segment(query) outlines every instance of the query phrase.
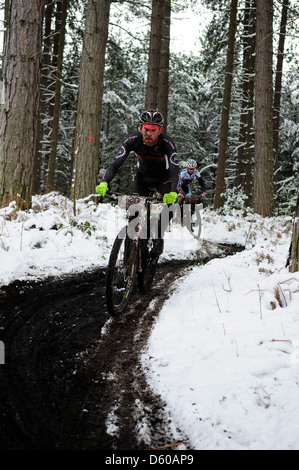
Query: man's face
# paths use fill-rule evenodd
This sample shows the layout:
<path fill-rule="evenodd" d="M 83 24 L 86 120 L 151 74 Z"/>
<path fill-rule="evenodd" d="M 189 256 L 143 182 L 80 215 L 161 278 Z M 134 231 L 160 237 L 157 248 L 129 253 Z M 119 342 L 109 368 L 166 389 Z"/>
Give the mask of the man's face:
<path fill-rule="evenodd" d="M 154 146 L 162 130 L 159 126 L 153 125 L 149 125 L 145 124 L 147 125 L 142 125 L 140 128 L 143 138 L 143 143 L 146 145 L 150 146 Z"/>
<path fill-rule="evenodd" d="M 188 171 L 190 175 L 194 173 L 195 169 L 196 168 L 188 168 Z"/>

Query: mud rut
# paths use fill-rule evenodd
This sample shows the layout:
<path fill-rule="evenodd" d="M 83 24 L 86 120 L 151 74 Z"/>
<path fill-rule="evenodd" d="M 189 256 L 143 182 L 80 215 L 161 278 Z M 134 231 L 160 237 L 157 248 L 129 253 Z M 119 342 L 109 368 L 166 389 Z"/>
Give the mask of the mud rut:
<path fill-rule="evenodd" d="M 189 266 L 191 262 L 170 262 L 159 265 L 152 291 L 148 294 L 134 297 L 131 308 L 123 315 L 117 318 L 110 319 L 105 306 L 104 285 L 104 271 L 100 269 L 58 279 L 48 279 L 42 282 L 15 282 L 6 287 L 0 288 L 0 338 L 5 345 L 5 364 L 0 366 L 0 450 L 37 450 L 41 449 L 88 450 L 138 450 L 154 448 L 187 439 L 172 421 L 161 398 L 153 392 L 147 383 L 140 361 L 140 354 L 145 346 L 153 325 L 163 304 L 175 287 L 175 282 Z M 215 252 L 201 255 L 202 261 L 236 252 L 234 247 L 223 247 Z"/>

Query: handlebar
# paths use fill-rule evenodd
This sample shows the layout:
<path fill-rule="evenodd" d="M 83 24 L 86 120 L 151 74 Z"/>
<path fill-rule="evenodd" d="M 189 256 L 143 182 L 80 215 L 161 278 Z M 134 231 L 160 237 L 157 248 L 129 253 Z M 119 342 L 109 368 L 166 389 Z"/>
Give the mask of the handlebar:
<path fill-rule="evenodd" d="M 119 197 L 122 198 L 126 198 L 126 205 L 127 209 L 130 205 L 137 204 L 141 204 L 145 206 L 152 204 L 163 204 L 163 196 L 159 195 L 160 196 L 140 196 L 139 194 L 135 193 L 129 195 L 113 192 L 109 192 L 104 197 L 100 195 L 95 195 L 99 198 L 99 202 L 103 202 L 105 199 L 109 199 L 113 202 L 117 202 Z M 195 195 L 185 197 L 183 201 L 177 200 L 176 203 L 180 204 L 184 203 L 185 204 L 194 204 L 202 202 L 201 196 Z"/>
<path fill-rule="evenodd" d="M 113 201 L 117 201 L 119 197 L 121 198 L 125 198 L 126 204 L 126 208 L 134 204 L 141 204 L 145 206 L 152 203 L 155 204 L 163 203 L 163 197 L 161 196 L 151 196 L 145 197 L 134 193 L 130 195 L 128 195 L 117 193 L 107 193 L 104 197 L 100 195 L 96 195 L 99 197 L 99 202 L 103 202 L 104 199 L 107 198 Z"/>

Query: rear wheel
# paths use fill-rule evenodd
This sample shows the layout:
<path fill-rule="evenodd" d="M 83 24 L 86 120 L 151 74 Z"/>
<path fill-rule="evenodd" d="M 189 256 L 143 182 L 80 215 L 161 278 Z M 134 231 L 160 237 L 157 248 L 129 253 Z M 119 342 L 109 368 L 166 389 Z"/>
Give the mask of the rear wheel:
<path fill-rule="evenodd" d="M 198 239 L 200 238 L 202 226 L 201 225 L 201 219 L 200 210 L 202 207 L 202 205 L 198 203 L 200 202 L 199 198 L 195 196 L 191 196 L 186 199 L 183 210 L 184 214 L 184 225 L 186 225 L 188 229 L 193 236 Z"/>
<path fill-rule="evenodd" d="M 163 251 L 164 243 L 164 239 L 157 239 L 151 240 L 140 240 L 140 248 L 141 268 L 141 272 L 138 272 L 138 286 L 140 291 L 144 292 L 148 292 L 151 288 L 156 270 L 159 258 Z"/>
<path fill-rule="evenodd" d="M 106 297 L 108 312 L 112 315 L 117 315 L 123 312 L 128 304 L 135 285 L 138 259 L 138 239 L 131 239 L 125 236 L 125 230 L 122 230 L 115 240 L 112 248 L 108 265 L 106 283 Z"/>

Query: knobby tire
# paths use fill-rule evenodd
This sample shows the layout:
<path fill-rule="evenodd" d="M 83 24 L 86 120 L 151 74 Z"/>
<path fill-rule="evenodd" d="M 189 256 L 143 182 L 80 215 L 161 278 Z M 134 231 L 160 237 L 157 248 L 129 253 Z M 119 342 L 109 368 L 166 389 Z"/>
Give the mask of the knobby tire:
<path fill-rule="evenodd" d="M 115 240 L 111 250 L 107 271 L 106 284 L 106 299 L 108 312 L 113 316 L 123 313 L 129 303 L 135 284 L 138 260 L 138 239 L 133 240 L 124 236 L 125 231 L 121 231 Z"/>

